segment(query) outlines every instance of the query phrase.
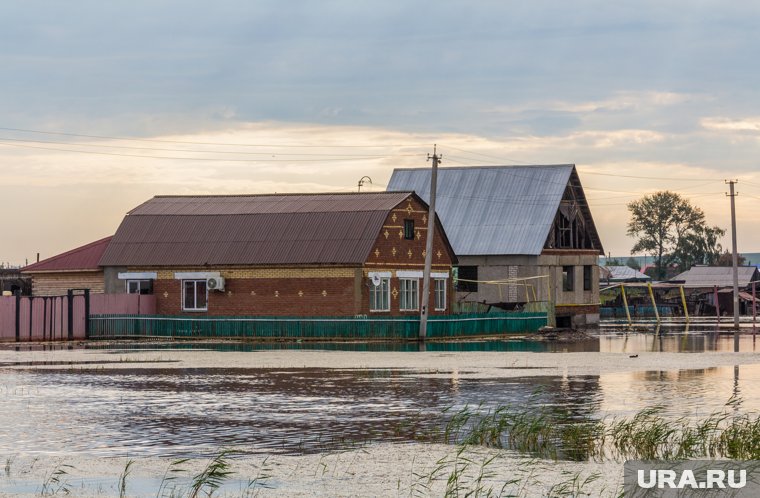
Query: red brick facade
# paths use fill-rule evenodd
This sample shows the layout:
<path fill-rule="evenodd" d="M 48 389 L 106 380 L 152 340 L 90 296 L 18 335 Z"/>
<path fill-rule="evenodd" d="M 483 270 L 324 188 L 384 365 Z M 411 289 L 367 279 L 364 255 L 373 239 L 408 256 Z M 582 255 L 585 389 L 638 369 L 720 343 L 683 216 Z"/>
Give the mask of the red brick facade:
<path fill-rule="evenodd" d="M 390 212 L 364 265 L 360 267 L 337 267 L 308 265 L 284 267 L 130 268 L 130 271 L 155 271 L 157 275 L 153 290 L 157 297 L 157 313 L 166 315 L 221 316 L 297 316 L 412 315 L 419 314 L 419 310 L 402 312 L 399 308 L 399 284 L 398 271 L 422 271 L 424 267 L 428 214 L 427 208 L 411 196 Z M 182 311 L 182 281 L 175 277 L 175 272 L 219 272 L 225 279 L 225 291 L 208 291 L 207 311 Z M 454 295 L 451 276 L 454 255 L 442 232 L 441 225 L 437 224 L 433 247 L 432 272 L 446 274 L 446 311 L 434 311 L 434 286 L 431 279 L 429 314 L 450 313 Z M 370 272 L 390 272 L 390 311 L 370 312 Z M 414 222 L 413 239 L 407 239 L 404 231 L 405 219 Z M 423 284 L 419 278 L 419 292 L 421 296 Z"/>

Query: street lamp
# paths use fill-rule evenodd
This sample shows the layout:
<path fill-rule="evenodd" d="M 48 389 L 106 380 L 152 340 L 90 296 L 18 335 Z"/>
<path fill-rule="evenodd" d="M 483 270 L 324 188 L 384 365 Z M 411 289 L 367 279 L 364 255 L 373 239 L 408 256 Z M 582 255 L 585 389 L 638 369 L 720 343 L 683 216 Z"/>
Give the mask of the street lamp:
<path fill-rule="evenodd" d="M 358 182 L 358 192 L 362 191 L 361 190 L 362 185 L 363 186 L 365 182 L 364 183 L 365 178 L 369 183 L 372 184 L 372 182 L 371 178 L 367 176 L 363 176 Z"/>

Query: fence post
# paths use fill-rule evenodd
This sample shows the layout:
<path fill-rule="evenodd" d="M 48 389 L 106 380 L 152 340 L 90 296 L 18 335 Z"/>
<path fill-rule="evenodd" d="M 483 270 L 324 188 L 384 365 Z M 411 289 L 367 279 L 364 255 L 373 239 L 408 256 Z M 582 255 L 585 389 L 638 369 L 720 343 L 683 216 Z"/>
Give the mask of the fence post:
<path fill-rule="evenodd" d="M 89 339 L 90 333 L 90 289 L 84 289 L 85 309 L 85 340 Z"/>
<path fill-rule="evenodd" d="M 29 341 L 31 342 L 33 338 L 32 336 L 33 334 L 32 330 L 33 328 L 33 321 L 34 309 L 33 311 L 34 296 L 30 296 L 29 299 Z"/>
<path fill-rule="evenodd" d="M 15 307 L 16 314 L 15 317 L 15 342 L 20 342 L 20 318 L 21 296 L 18 294 L 16 294 Z"/>
<path fill-rule="evenodd" d="M 74 298 L 73 290 L 67 290 L 67 309 L 68 311 L 67 322 L 68 331 L 67 336 L 69 341 L 73 340 L 73 296 Z"/>

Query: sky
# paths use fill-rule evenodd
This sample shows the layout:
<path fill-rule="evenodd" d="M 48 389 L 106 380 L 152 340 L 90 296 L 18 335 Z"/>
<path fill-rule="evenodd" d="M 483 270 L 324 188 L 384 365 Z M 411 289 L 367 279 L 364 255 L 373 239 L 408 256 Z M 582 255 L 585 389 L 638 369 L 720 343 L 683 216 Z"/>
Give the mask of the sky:
<path fill-rule="evenodd" d="M 217 1 L 59 1 L 4 2 L 0 14 L 0 262 L 16 265 L 47 257 L 114 233 L 126 212 L 154 195 L 353 191 L 363 176 L 369 176 L 363 190 L 383 190 L 395 167 L 424 167 L 435 143 L 443 166 L 576 163 L 606 252 L 625 257 L 636 241 L 626 235 L 627 203 L 662 189 L 678 192 L 705 211 L 708 224 L 730 229 L 730 209 L 725 179 L 737 179 L 737 232 L 740 252 L 760 252 L 760 219 L 754 213 L 760 199 L 760 64 L 760 4 L 756 2 L 680 1 L 433 1 Z M 722 243 L 730 248 L 730 232 Z"/>

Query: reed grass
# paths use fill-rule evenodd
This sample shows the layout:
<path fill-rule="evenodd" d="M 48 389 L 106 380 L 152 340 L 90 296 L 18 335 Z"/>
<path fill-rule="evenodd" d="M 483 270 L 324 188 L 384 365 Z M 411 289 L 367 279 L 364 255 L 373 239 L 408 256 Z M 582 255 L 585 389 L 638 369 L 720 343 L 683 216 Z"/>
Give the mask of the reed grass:
<path fill-rule="evenodd" d="M 485 410 L 479 405 L 475 407 L 465 406 L 457 410 L 449 409 L 444 412 L 449 414 L 446 424 L 438 436 L 433 438 L 434 442 L 514 450 L 541 458 L 581 461 L 611 459 L 675 460 L 705 458 L 727 458 L 741 460 L 760 459 L 760 414 L 733 414 L 726 410 L 715 412 L 703 419 L 675 418 L 666 416 L 664 407 L 658 406 L 643 409 L 631 417 L 618 417 L 603 419 L 573 415 L 563 411 L 540 406 L 517 408 L 505 405 Z M 731 399 L 725 408 L 732 408 L 735 402 Z"/>
<path fill-rule="evenodd" d="M 118 483 L 119 497 L 122 498 L 127 498 L 126 488 L 126 484 L 127 478 L 131 472 L 131 468 L 135 461 L 130 459 L 127 462 L 124 469 L 120 475 Z"/>
<path fill-rule="evenodd" d="M 40 494 L 42 496 L 52 496 L 61 493 L 69 495 L 71 491 L 71 487 L 69 481 L 68 482 L 69 470 L 75 468 L 71 465 L 65 464 L 60 464 L 53 469 L 50 474 L 47 475 L 41 487 Z"/>

